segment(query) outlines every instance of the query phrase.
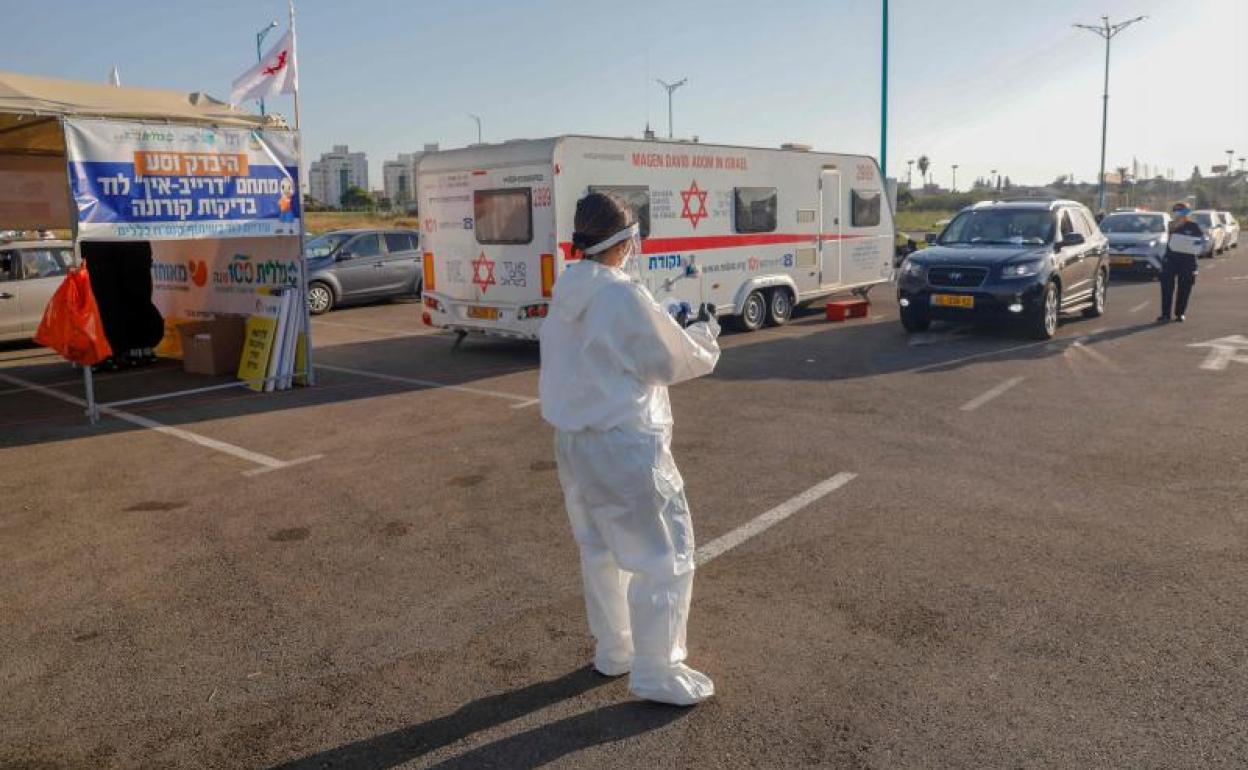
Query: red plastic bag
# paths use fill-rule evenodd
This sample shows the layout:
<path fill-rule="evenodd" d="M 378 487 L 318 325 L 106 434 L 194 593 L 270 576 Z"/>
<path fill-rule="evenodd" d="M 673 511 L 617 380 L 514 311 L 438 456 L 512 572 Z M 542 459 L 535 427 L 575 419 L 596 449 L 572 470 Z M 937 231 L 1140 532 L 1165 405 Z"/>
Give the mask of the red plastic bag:
<path fill-rule="evenodd" d="M 92 291 L 88 272 L 85 267 L 71 269 L 49 302 L 34 338 L 35 342 L 55 350 L 68 360 L 86 366 L 97 364 L 112 355 L 112 350 L 105 335 L 98 307 Z"/>

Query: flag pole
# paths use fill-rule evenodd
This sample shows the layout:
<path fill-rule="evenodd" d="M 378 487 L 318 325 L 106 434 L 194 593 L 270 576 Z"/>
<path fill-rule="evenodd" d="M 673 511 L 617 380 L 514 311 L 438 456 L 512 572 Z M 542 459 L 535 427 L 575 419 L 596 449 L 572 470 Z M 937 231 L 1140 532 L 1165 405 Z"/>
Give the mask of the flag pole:
<path fill-rule="evenodd" d="M 303 309 L 303 324 L 305 345 L 304 366 L 303 376 L 305 385 L 310 386 L 315 385 L 315 375 L 313 365 L 313 350 L 310 311 L 307 300 L 308 294 L 308 281 L 306 257 L 306 213 L 304 209 L 303 184 L 303 147 L 301 129 L 300 97 L 295 4 L 294 0 L 288 0 L 289 21 L 291 37 L 291 65 L 296 78 L 293 96 L 294 106 L 294 124 L 296 135 L 296 188 L 295 193 L 299 206 L 299 247 L 298 260 L 300 267 L 300 303 Z"/>

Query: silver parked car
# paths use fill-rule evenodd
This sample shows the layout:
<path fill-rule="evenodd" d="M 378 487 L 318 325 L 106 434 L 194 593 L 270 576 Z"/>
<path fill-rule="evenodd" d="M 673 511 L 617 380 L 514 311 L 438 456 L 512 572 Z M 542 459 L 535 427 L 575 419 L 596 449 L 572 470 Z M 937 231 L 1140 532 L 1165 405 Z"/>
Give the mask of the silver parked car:
<path fill-rule="evenodd" d="M 1171 217 L 1168 213 L 1137 210 L 1113 212 L 1101 221 L 1099 227 L 1108 239 L 1111 269 L 1117 273 L 1136 273 L 1150 276 L 1160 274 L 1164 257 L 1167 250 Z"/>
<path fill-rule="evenodd" d="M 77 264 L 71 242 L 56 240 L 0 242 L 0 341 L 25 340 L 33 337 L 42 319 L 47 304 L 62 282 L 69 269 Z"/>
<path fill-rule="evenodd" d="M 419 296 L 422 286 L 422 262 L 419 247 L 419 232 L 414 230 L 372 230 L 359 229 L 331 231 L 307 242 L 306 249 L 309 271 L 308 301 L 311 314 L 319 315 L 338 305 L 398 296 Z"/>

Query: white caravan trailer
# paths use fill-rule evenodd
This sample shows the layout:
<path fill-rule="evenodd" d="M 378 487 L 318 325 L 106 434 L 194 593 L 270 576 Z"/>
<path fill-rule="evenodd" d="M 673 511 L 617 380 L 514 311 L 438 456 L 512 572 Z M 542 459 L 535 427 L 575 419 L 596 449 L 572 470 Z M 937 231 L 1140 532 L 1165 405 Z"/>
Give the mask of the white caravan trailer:
<path fill-rule="evenodd" d="M 891 278 L 895 225 L 877 162 L 870 157 L 812 152 L 802 147 L 767 149 L 680 142 L 565 136 L 538 140 L 520 140 L 427 154 L 420 161 L 417 180 L 424 254 L 425 323 L 458 332 L 535 339 L 558 276 L 573 258 L 571 243 L 576 202 L 591 191 L 612 192 L 632 203 L 641 225 L 642 253 L 637 258 L 637 276 L 660 301 L 714 302 L 721 316 L 730 316 L 746 330 L 787 322 L 794 306 L 847 290 L 864 291 Z"/>

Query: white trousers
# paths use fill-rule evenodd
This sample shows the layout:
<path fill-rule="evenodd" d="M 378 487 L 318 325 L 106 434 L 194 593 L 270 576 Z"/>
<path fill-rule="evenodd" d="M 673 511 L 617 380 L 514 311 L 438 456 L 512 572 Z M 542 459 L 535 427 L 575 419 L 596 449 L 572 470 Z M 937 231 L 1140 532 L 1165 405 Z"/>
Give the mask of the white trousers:
<path fill-rule="evenodd" d="M 670 431 L 662 433 L 617 429 L 609 431 L 556 432 L 556 458 L 572 530 L 580 550 L 585 598 L 590 629 L 597 642 L 594 665 L 604 673 L 633 672 L 630 684 L 634 689 L 658 686 L 686 656 L 686 631 L 694 569 L 694 543 L 691 520 L 683 482 L 670 451 Z"/>

